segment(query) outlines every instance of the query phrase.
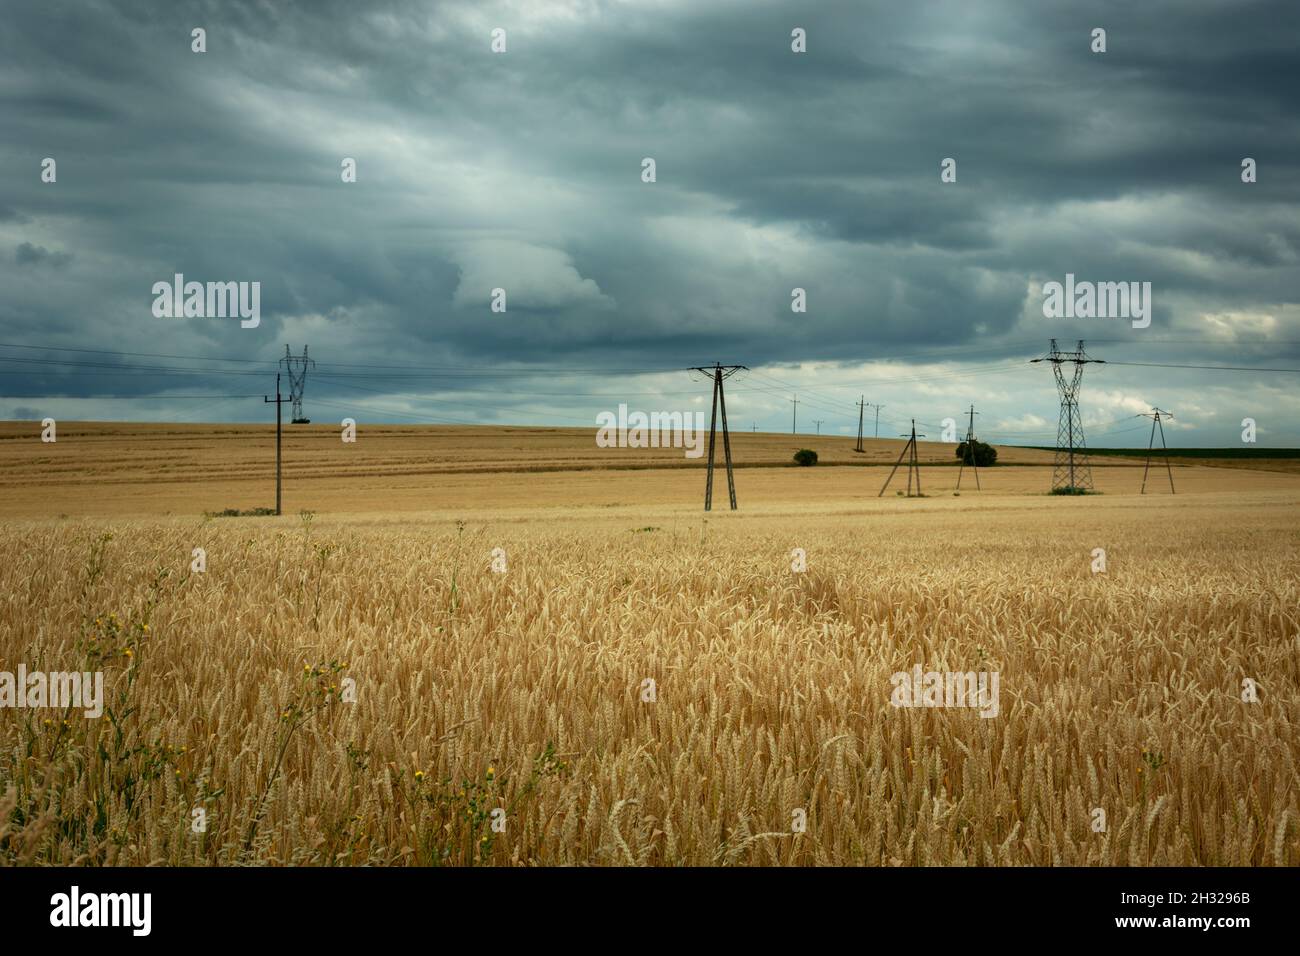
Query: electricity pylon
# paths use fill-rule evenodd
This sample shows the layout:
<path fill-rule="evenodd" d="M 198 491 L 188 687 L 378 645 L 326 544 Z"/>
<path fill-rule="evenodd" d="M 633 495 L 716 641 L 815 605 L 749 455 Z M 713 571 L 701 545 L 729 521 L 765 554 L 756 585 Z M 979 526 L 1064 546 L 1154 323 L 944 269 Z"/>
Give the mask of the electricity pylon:
<path fill-rule="evenodd" d="M 968 430 L 965 443 L 966 453 L 959 468 L 959 473 L 956 490 L 960 491 L 962 475 L 968 459 L 975 475 L 977 490 L 981 490 L 974 448 L 975 438 L 973 428 L 973 418 L 977 413 L 971 405 Z"/>
<path fill-rule="evenodd" d="M 916 496 L 921 497 L 921 486 L 917 448 L 917 434 L 915 430 L 915 421 L 913 418 L 909 440 L 877 497 L 883 496 L 903 459 L 910 451 L 910 457 L 908 463 L 908 497 L 913 497 L 912 490 L 912 483 L 913 473 L 915 473 L 916 487 Z"/>
<path fill-rule="evenodd" d="M 865 405 L 865 396 L 860 396 L 859 409 L 859 422 L 857 439 L 857 443 L 855 448 L 855 452 L 864 452 L 863 441 L 863 417 Z"/>
<path fill-rule="evenodd" d="M 1175 493 L 1172 471 L 1168 456 L 1168 452 L 1163 430 L 1162 417 L 1171 420 L 1174 416 L 1170 412 L 1153 407 L 1151 413 L 1142 413 L 1143 417 L 1152 418 L 1153 424 L 1146 463 L 1144 471 L 1141 493 L 1145 494 L 1145 487 L 1154 446 L 1154 438 L 1158 427 L 1159 430 L 1169 479 L 1171 494 Z"/>
<path fill-rule="evenodd" d="M 1044 361 L 1052 364 L 1061 402 L 1055 463 L 1052 489 L 1074 494 L 1094 489 L 1078 405 L 1078 393 L 1081 386 L 1083 369 L 1086 364 L 1105 362 L 1087 356 L 1083 340 L 1079 340 L 1075 352 L 1062 352 L 1057 345 L 1057 340 L 1053 338 L 1048 355 L 1031 361 L 1035 363 Z M 1067 364 L 1074 364 L 1072 375 L 1067 377 L 1063 367 Z"/>
<path fill-rule="evenodd" d="M 288 375 L 290 388 L 290 400 L 292 404 L 291 423 L 309 423 L 310 419 L 304 418 L 302 410 L 302 401 L 308 366 L 315 367 L 314 361 L 309 359 L 307 353 L 308 349 L 305 344 L 302 356 L 292 356 L 289 347 L 286 343 L 286 352 L 279 364 L 284 366 Z"/>
<path fill-rule="evenodd" d="M 713 380 L 713 394 L 704 511 L 711 511 L 715 452 L 715 441 L 718 412 L 721 411 L 724 452 L 731 510 L 736 510 L 737 507 L 723 385 L 724 380 L 739 370 L 748 370 L 744 365 L 725 366 L 715 363 L 714 367 L 695 367 L 691 369 L 711 376 Z"/>

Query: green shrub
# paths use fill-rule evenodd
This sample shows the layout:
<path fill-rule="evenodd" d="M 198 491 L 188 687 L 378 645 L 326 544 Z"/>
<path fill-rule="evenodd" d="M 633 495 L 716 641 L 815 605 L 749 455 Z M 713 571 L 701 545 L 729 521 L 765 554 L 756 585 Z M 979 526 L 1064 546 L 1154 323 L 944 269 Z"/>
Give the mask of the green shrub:
<path fill-rule="evenodd" d="M 997 450 L 992 446 L 974 439 L 972 443 L 974 464 L 979 467 L 989 467 L 995 465 L 997 460 Z M 968 464 L 972 461 L 968 455 L 967 442 L 963 441 L 956 447 L 956 458 Z"/>
<path fill-rule="evenodd" d="M 801 466 L 812 466 L 817 464 L 818 456 L 815 451 L 808 449 L 801 449 L 794 454 L 793 460 Z"/>

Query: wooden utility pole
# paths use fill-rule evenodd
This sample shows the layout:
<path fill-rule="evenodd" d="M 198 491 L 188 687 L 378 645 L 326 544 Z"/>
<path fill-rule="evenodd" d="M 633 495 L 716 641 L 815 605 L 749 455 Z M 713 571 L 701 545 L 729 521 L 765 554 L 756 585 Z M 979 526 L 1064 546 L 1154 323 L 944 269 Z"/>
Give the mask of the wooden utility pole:
<path fill-rule="evenodd" d="M 816 427 L 816 433 L 819 437 L 820 433 L 820 426 L 825 420 L 813 420 Z"/>
<path fill-rule="evenodd" d="M 859 409 L 859 424 L 858 429 L 857 444 L 855 448 L 855 452 L 864 452 L 863 441 L 863 428 L 865 400 L 865 396 L 860 396 Z"/>
<path fill-rule="evenodd" d="M 797 405 L 798 403 L 797 396 L 792 399 L 793 408 L 792 413 L 792 435 L 797 434 Z"/>
<path fill-rule="evenodd" d="M 264 395 L 264 403 L 276 403 L 276 496 L 275 513 L 278 517 L 282 512 L 282 410 L 283 404 L 290 402 L 292 398 L 282 398 L 280 391 L 280 374 L 276 375 L 276 397 L 273 399 Z"/>

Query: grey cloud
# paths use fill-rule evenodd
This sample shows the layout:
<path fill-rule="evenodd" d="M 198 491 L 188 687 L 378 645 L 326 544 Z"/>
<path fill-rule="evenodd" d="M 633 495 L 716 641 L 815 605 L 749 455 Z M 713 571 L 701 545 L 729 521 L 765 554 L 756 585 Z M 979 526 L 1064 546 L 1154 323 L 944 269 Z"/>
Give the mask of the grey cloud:
<path fill-rule="evenodd" d="M 73 256 L 69 253 L 56 251 L 52 252 L 44 247 L 34 245 L 28 242 L 23 242 L 15 248 L 14 260 L 19 266 L 46 265 L 56 269 L 60 269 L 71 263 Z"/>
<path fill-rule="evenodd" d="M 1050 337 L 1125 337 L 1152 358 L 1222 362 L 1221 328 L 1206 329 L 1202 313 L 1276 315 L 1274 357 L 1299 361 L 1300 129 L 1288 91 L 1300 85 L 1294 42 L 1300 9 L 1287 2 L 1034 3 L 817 3 L 533 4 L 433 3 L 87 2 L 65 17 L 35 1 L 16 4 L 0 40 L 10 90 L 0 100 L 0 236 L 18 251 L 0 266 L 0 341 L 274 360 L 289 335 L 310 336 L 318 361 L 477 366 L 518 362 L 682 368 L 705 360 L 855 366 L 885 357 L 966 346 L 986 361 L 1021 356 Z M 1193 342 L 1157 352 L 1128 332 L 1032 318 L 1025 290 L 1069 271 L 1096 279 L 1150 279 L 1157 315 L 1150 334 Z M 178 272 L 199 280 L 261 280 L 263 321 L 256 332 L 214 322 L 152 319 L 150 286 Z M 110 371 L 13 365 L 9 389 L 28 396 L 110 393 L 160 387 Z M 1053 416 L 1054 393 L 1040 383 L 1007 393 L 1007 421 Z M 619 388 L 619 381 L 574 376 L 575 403 L 551 403 L 556 415 L 586 415 L 582 391 Z M 1105 25 L 1111 52 L 1088 53 L 1088 30 Z M 488 314 L 487 293 L 506 287 L 511 312 Z M 59 158 L 58 184 L 39 182 L 39 158 Z M 490 54 L 488 29 L 509 30 L 509 53 Z M 791 27 L 808 29 L 809 54 L 789 52 Z M 1239 182 L 1242 156 L 1260 161 L 1259 183 Z M 939 184 L 939 160 L 958 159 L 958 183 Z M 808 289 L 809 313 L 790 313 L 791 287 Z M 358 183 L 339 181 L 341 157 L 358 159 Z M 208 54 L 191 54 L 189 30 L 208 30 Z M 657 158 L 659 182 L 640 182 L 641 157 Z M 539 405 L 498 395 L 492 400 L 522 413 Z M 353 385 L 385 390 L 388 381 L 355 379 Z M 232 384 L 215 375 L 202 382 L 227 392 Z M 61 266 L 54 284 L 38 266 Z"/>

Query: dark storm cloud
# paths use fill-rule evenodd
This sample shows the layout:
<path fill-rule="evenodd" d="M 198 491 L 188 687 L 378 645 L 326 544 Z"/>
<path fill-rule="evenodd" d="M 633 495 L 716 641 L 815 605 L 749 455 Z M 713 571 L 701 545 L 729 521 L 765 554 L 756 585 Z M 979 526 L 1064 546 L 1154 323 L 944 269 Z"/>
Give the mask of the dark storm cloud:
<path fill-rule="evenodd" d="M 1300 126 L 1295 121 L 1297 7 L 1291 3 L 818 3 L 381 3 L 117 2 L 11 4 L 0 40 L 0 238 L 19 251 L 0 267 L 0 342 L 274 360 L 287 342 L 310 341 L 320 363 L 678 367 L 715 359 L 780 365 L 801 385 L 798 363 L 842 363 L 849 371 L 881 357 L 926 353 L 955 372 L 963 345 L 985 362 L 1044 348 L 1048 336 L 1116 339 L 1154 361 L 1248 359 L 1262 353 L 1239 343 L 1269 340 L 1272 360 L 1299 360 Z M 1151 280 L 1157 301 L 1151 329 L 1042 319 L 1035 288 L 1068 272 L 1095 280 Z M 154 319 L 150 286 L 179 272 L 194 280 L 262 282 L 262 324 L 253 331 L 220 319 Z M 8 395 L 147 394 L 176 382 L 9 362 Z M 589 420 L 593 402 L 458 391 L 459 409 L 391 397 L 387 407 L 464 417 Z M 1054 396 L 1040 382 L 1002 395 L 1007 418 L 1054 414 Z M 314 395 L 380 400 L 392 381 L 322 377 Z M 521 381 L 536 391 L 614 391 L 618 382 L 553 372 Z M 228 377 L 174 376 L 182 390 L 246 391 Z M 1261 379 L 1213 379 L 1243 402 L 1263 401 Z M 1259 160 L 1259 183 L 1240 183 L 1242 157 Z M 492 287 L 508 290 L 506 315 L 487 311 Z M 1089 52 L 1089 30 L 1107 28 L 1108 53 Z M 790 29 L 808 30 L 808 54 L 790 53 Z M 508 53 L 489 52 L 491 28 L 508 30 Z M 958 160 L 958 183 L 939 183 L 942 158 Z M 1208 380 L 1182 375 L 1166 387 L 1194 393 Z M 809 313 L 790 312 L 791 288 L 807 289 Z M 1157 400 L 1132 381 L 1117 403 Z M 342 157 L 358 160 L 358 183 L 340 182 Z M 57 158 L 58 183 L 40 182 L 40 161 Z M 658 183 L 639 181 L 644 156 L 657 159 Z M 192 28 L 206 29 L 208 53 L 190 52 Z M 1199 344 L 1144 346 L 1158 337 Z"/>
<path fill-rule="evenodd" d="M 19 265 L 48 265 L 54 268 L 63 268 L 71 261 L 72 255 L 65 253 L 53 252 L 43 247 L 24 242 L 19 245 L 15 251 L 14 261 Z"/>

